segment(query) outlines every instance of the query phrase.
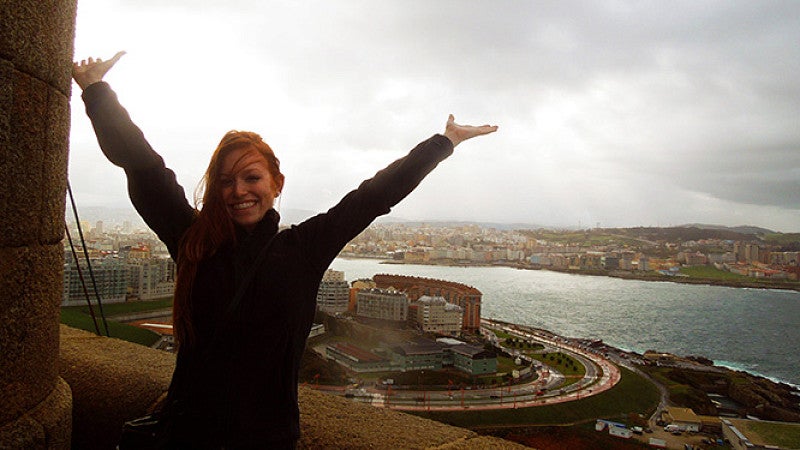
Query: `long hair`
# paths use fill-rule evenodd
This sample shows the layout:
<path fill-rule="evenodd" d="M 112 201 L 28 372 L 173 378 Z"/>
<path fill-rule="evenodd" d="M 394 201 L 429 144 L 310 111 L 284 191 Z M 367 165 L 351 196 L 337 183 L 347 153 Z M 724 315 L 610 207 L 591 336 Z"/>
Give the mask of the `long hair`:
<path fill-rule="evenodd" d="M 246 149 L 256 152 L 265 158 L 270 175 L 275 182 L 282 186 L 284 177 L 280 170 L 280 163 L 270 147 L 257 133 L 233 130 L 225 134 L 213 154 L 206 172 L 195 192 L 196 218 L 179 243 L 176 284 L 173 306 L 173 316 L 174 336 L 178 346 L 190 346 L 196 337 L 191 317 L 192 307 L 190 299 L 198 267 L 202 261 L 212 256 L 225 244 L 235 244 L 236 235 L 234 225 L 222 196 L 221 181 L 221 171 L 223 162 L 226 156 L 235 150 Z"/>

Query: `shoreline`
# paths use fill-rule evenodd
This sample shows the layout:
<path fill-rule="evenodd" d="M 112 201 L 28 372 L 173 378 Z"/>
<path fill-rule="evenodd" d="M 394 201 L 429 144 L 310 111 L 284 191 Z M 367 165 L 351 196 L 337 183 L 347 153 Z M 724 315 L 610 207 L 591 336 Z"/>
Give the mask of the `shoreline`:
<path fill-rule="evenodd" d="M 638 276 L 634 274 L 621 274 L 596 271 L 555 270 L 518 264 L 469 264 L 421 262 L 409 263 L 402 261 L 389 260 L 381 256 L 366 257 L 347 255 L 340 255 L 339 258 L 353 260 L 369 260 L 388 265 L 409 265 L 453 267 L 461 268 L 470 267 L 507 267 L 522 270 L 547 270 L 569 274 L 578 275 L 601 276 L 624 279 L 631 279 L 643 281 L 672 282 L 686 284 L 729 287 L 733 288 L 748 289 L 776 290 L 790 292 L 800 292 L 800 282 L 797 286 L 783 287 L 772 285 L 731 282 L 724 280 L 692 279 L 664 275 Z M 800 394 L 800 383 L 784 380 L 771 375 L 749 371 L 745 368 L 737 367 L 733 361 L 726 364 L 721 364 L 715 361 L 713 367 L 735 372 L 741 372 L 756 377 L 763 378 L 777 384 L 782 384 L 790 386 Z M 607 346 L 620 352 L 638 355 L 638 351 L 631 349 L 627 350 L 604 342 Z M 549 330 L 540 329 L 548 333 L 566 339 L 580 339 L 561 336 Z M 537 328 L 519 324 L 511 324 L 520 327 L 539 329 Z M 490 320 L 503 322 L 503 320 L 486 318 Z"/>
<path fill-rule="evenodd" d="M 598 270 L 585 270 L 557 269 L 526 264 L 501 263 L 485 264 L 442 262 L 408 262 L 391 260 L 384 257 L 379 257 L 340 255 L 338 257 L 345 259 L 356 259 L 379 260 L 380 264 L 395 265 L 414 265 L 460 267 L 504 267 L 522 270 L 543 270 L 554 272 L 586 276 L 598 276 L 630 280 L 653 282 L 671 282 L 685 284 L 715 286 L 748 289 L 762 289 L 800 292 L 800 282 L 786 281 L 762 281 L 730 280 L 703 278 L 696 278 L 685 276 L 673 276 L 650 273 L 642 274 L 619 270 L 612 271 Z"/>
<path fill-rule="evenodd" d="M 800 384 L 796 384 L 792 382 L 769 376 L 765 374 L 757 373 L 728 365 L 720 364 L 716 361 L 701 355 L 677 355 L 670 353 L 661 353 L 674 356 L 683 362 L 690 361 L 694 361 L 695 367 L 681 367 L 686 370 L 705 371 L 709 370 L 720 372 L 743 373 L 753 377 L 767 380 L 775 384 L 788 386 L 800 396 Z M 518 324 L 499 319 L 491 318 L 482 318 L 482 320 L 495 325 L 501 324 L 509 326 L 513 328 L 530 332 L 543 333 L 554 339 L 560 340 L 578 346 L 582 342 L 590 341 L 589 339 L 563 336 L 547 329 L 526 325 Z M 644 360 L 644 354 L 638 352 L 634 350 L 621 348 L 608 343 L 601 339 L 598 341 L 609 352 L 613 352 L 618 355 L 628 355 L 627 360 L 633 363 L 629 357 L 634 356 L 638 359 Z M 705 360 L 710 362 L 710 364 L 703 364 L 696 361 L 698 360 Z M 650 350 L 660 352 L 657 349 Z"/>

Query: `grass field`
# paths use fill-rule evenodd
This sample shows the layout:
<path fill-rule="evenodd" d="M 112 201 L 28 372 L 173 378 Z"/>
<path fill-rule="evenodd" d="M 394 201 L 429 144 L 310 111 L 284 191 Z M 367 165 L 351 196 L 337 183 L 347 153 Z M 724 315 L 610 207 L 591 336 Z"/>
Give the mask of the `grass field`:
<path fill-rule="evenodd" d="M 626 421 L 629 413 L 635 413 L 649 416 L 656 409 L 660 396 L 659 391 L 651 382 L 628 370 L 620 367 L 622 378 L 614 388 L 600 394 L 576 401 L 550 405 L 526 408 L 503 410 L 445 412 L 432 411 L 414 412 L 414 414 L 441 422 L 465 428 L 475 428 L 499 426 L 526 426 L 572 424 L 603 418 Z"/>
<path fill-rule="evenodd" d="M 545 354 L 531 354 L 530 356 L 562 373 L 564 375 L 582 377 L 585 375 L 585 367 L 566 354 L 560 353 L 549 353 Z"/>
<path fill-rule="evenodd" d="M 694 278 L 699 278 L 721 280 L 746 281 L 754 281 L 753 278 L 717 269 L 711 266 L 689 266 L 687 267 L 682 267 L 680 272 Z"/>
<path fill-rule="evenodd" d="M 132 313 L 157 310 L 171 308 L 173 300 L 171 296 L 166 298 L 144 301 L 134 301 L 121 303 L 103 304 L 103 311 L 107 317 L 112 317 Z M 62 307 L 62 310 L 78 310 L 89 315 L 89 310 L 88 306 L 72 306 L 70 307 Z M 94 304 L 95 314 L 99 314 L 99 308 Z"/>
<path fill-rule="evenodd" d="M 782 448 L 800 448 L 800 425 L 788 423 L 765 422 L 749 421 L 736 421 L 737 428 L 743 427 L 748 431 L 754 433 L 766 442 L 772 445 L 776 445 Z"/>
<path fill-rule="evenodd" d="M 107 319 L 108 334 L 112 337 L 143 345 L 150 346 L 159 341 L 159 335 L 151 331 L 111 320 L 115 316 L 130 313 L 164 309 L 172 306 L 172 297 L 150 301 L 120 303 L 103 305 L 103 311 Z M 96 333 L 96 327 L 89 310 L 88 306 L 61 307 L 61 323 L 76 328 Z M 106 329 L 99 313 L 99 309 L 96 305 L 94 309 L 98 327 L 101 335 L 106 336 Z"/>

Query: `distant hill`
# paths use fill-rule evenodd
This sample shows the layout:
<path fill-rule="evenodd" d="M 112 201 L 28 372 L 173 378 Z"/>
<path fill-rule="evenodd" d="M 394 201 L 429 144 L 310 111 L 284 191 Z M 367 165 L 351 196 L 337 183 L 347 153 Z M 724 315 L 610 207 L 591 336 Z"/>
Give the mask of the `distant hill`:
<path fill-rule="evenodd" d="M 681 242 L 702 240 L 705 239 L 717 239 L 737 241 L 754 241 L 761 240 L 757 234 L 746 233 L 725 227 L 709 227 L 703 228 L 696 226 L 681 226 L 679 227 L 668 227 L 664 228 L 648 227 L 625 228 L 617 229 L 617 232 L 630 236 L 646 239 L 652 241 Z M 754 229 L 757 227 L 737 227 L 740 228 Z"/>
<path fill-rule="evenodd" d="M 130 222 L 135 227 L 144 227 L 144 222 L 132 206 L 109 207 L 99 206 L 82 206 L 78 205 L 79 220 L 88 222 L 93 226 L 99 221 L 103 221 L 106 228 L 109 229 L 115 225 L 121 225 L 125 222 Z M 67 204 L 65 215 L 66 223 L 74 223 L 75 219 L 71 205 Z"/>
<path fill-rule="evenodd" d="M 786 234 L 755 226 L 744 226 L 728 227 L 719 225 L 694 223 L 675 227 L 643 227 L 578 230 L 561 227 L 551 227 L 527 223 L 509 223 L 433 220 L 410 220 L 389 215 L 380 217 L 375 222 L 382 223 L 395 223 L 416 226 L 424 225 L 446 227 L 458 227 L 472 225 L 484 228 L 494 228 L 500 230 L 552 230 L 558 233 L 568 233 L 575 232 L 595 235 L 604 233 L 618 236 L 622 235 L 637 239 L 653 241 L 681 242 L 705 239 L 720 239 L 738 241 L 759 241 L 780 246 L 786 251 L 800 250 L 800 234 L 794 233 Z M 103 220 L 108 229 L 129 220 L 134 227 L 144 226 L 144 223 L 133 208 L 129 205 L 118 207 L 79 207 L 80 219 L 93 225 L 98 221 Z M 309 210 L 282 208 L 280 212 L 282 225 L 296 224 L 319 213 Z M 67 223 L 73 222 L 72 210 L 68 208 L 66 212 Z"/>
<path fill-rule="evenodd" d="M 463 221 L 427 220 L 422 221 L 418 220 L 410 220 L 388 216 L 378 217 L 376 222 L 381 223 L 397 223 L 409 226 L 419 226 L 423 225 L 445 227 L 478 226 L 482 228 L 494 228 L 500 230 L 538 229 L 542 228 L 546 228 L 541 225 L 522 223 L 507 223 L 485 222 Z"/>
<path fill-rule="evenodd" d="M 719 225 L 703 224 L 687 224 L 680 227 L 691 228 L 709 229 L 720 230 L 728 230 L 736 232 L 743 234 L 764 235 L 776 233 L 774 231 L 767 229 L 759 227 L 742 225 L 734 227 L 728 227 Z"/>

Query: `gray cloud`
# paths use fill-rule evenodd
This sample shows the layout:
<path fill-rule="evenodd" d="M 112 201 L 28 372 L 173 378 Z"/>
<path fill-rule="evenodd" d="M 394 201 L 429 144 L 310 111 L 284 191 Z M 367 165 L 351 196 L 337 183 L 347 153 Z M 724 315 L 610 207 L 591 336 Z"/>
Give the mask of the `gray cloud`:
<path fill-rule="evenodd" d="M 207 57 L 237 73 L 265 71 L 273 88 L 293 105 L 268 133 L 285 146 L 287 166 L 297 181 L 285 200 L 307 209 L 326 209 L 335 197 L 424 137 L 441 130 L 448 112 L 466 120 L 499 123 L 501 132 L 467 147 L 443 166 L 396 212 L 412 218 L 507 220 L 560 224 L 651 225 L 705 221 L 733 225 L 747 223 L 796 232 L 800 220 L 800 133 L 795 129 L 800 106 L 800 4 L 792 1 L 671 2 L 391 1 L 304 2 L 302 7 L 288 2 L 235 1 L 231 2 L 162 2 L 130 0 L 113 4 L 122 11 L 184 12 L 189 23 L 201 16 L 213 24 L 203 38 L 218 36 L 234 49 Z M 317 120 L 300 135 L 282 134 L 283 120 L 302 120 L 305 114 Z M 463 185 L 473 186 L 481 180 L 480 195 L 464 193 Z M 347 168 L 315 176 L 335 161 Z M 265 117 L 281 117 L 265 103 Z M 180 40 L 185 46 L 200 36 L 187 35 Z M 209 90 L 227 88 L 208 79 Z"/>

